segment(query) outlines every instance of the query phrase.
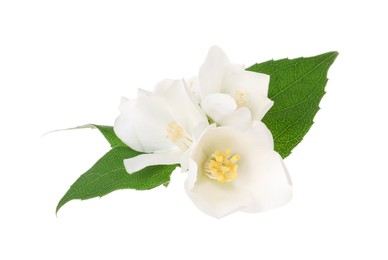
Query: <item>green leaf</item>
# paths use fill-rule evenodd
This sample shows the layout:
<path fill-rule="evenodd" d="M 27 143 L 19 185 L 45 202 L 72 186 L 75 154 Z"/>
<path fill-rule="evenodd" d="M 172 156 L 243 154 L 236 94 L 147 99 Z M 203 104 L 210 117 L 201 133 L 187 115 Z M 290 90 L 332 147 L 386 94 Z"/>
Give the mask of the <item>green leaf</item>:
<path fill-rule="evenodd" d="M 130 174 L 127 173 L 124 167 L 123 160 L 129 158 L 139 155 L 140 153 L 135 151 L 128 147 L 115 147 L 106 154 L 90 169 L 78 178 L 59 202 L 56 209 L 57 213 L 61 207 L 71 200 L 78 199 L 84 200 L 96 197 L 101 197 L 116 190 L 125 189 L 148 190 L 169 182 L 171 173 L 178 165 L 159 165 L 147 167 L 137 172 Z"/>
<path fill-rule="evenodd" d="M 262 120 L 267 126 L 273 134 L 275 146 L 275 150 L 284 158 L 288 156 L 291 152 L 302 140 L 305 135 L 309 130 L 313 123 L 313 119 L 319 109 L 319 103 L 325 92 L 324 88 L 328 80 L 327 73 L 330 67 L 338 55 L 338 52 L 329 52 L 314 57 L 291 59 L 273 60 L 251 66 L 246 70 L 263 73 L 270 75 L 269 98 L 274 101 L 274 105 Z"/>
<path fill-rule="evenodd" d="M 72 129 L 92 128 L 95 128 L 99 130 L 110 144 L 112 148 L 119 147 L 127 147 L 127 145 L 120 140 L 115 133 L 113 128 L 112 126 L 108 126 L 91 124 L 87 124 L 87 125 L 80 126 Z"/>

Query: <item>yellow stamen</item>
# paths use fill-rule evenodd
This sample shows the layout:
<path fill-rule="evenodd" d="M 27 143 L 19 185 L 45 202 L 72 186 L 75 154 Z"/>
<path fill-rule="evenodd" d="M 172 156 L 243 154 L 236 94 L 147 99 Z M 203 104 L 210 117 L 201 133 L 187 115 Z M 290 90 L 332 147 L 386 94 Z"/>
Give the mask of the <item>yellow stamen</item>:
<path fill-rule="evenodd" d="M 205 175 L 210 178 L 222 182 L 229 182 L 236 178 L 238 174 L 237 172 L 238 166 L 237 162 L 241 157 L 237 154 L 231 155 L 230 149 L 227 149 L 224 154 L 218 150 L 211 154 L 208 159 L 205 163 L 204 168 Z"/>
<path fill-rule="evenodd" d="M 183 151 L 186 151 L 190 146 L 192 142 L 191 138 L 189 137 L 185 131 L 176 121 L 171 121 L 167 126 L 167 134 L 166 138 L 168 139 L 176 145 Z"/>
<path fill-rule="evenodd" d="M 178 125 L 176 121 L 173 121 L 169 123 L 167 127 L 167 138 L 171 140 L 173 142 L 175 142 L 180 139 L 184 136 L 184 129 L 179 125 Z"/>
<path fill-rule="evenodd" d="M 235 94 L 235 100 L 238 107 L 242 107 L 242 106 L 246 105 L 246 98 L 247 94 L 246 93 L 239 90 L 237 90 Z"/>

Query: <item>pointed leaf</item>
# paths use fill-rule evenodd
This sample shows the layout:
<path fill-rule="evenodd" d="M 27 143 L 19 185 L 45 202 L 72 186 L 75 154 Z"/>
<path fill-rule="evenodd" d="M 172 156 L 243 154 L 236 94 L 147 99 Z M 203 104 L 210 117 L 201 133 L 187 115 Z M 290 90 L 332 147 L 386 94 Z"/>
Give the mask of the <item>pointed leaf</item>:
<path fill-rule="evenodd" d="M 270 75 L 269 98 L 274 101 L 274 105 L 262 120 L 267 126 L 273 134 L 275 146 L 275 150 L 284 158 L 288 156 L 291 152 L 302 140 L 305 135 L 309 130 L 313 123 L 313 119 L 319 109 L 319 103 L 325 92 L 324 88 L 327 82 L 327 72 L 339 53 L 336 52 L 330 52 L 313 57 L 292 59 L 273 60 L 251 66 L 246 70 L 263 73 Z"/>
<path fill-rule="evenodd" d="M 84 200 L 96 197 L 101 197 L 116 190 L 125 189 L 148 190 L 169 182 L 171 173 L 178 165 L 159 165 L 147 167 L 137 172 L 130 174 L 127 173 L 124 167 L 123 160 L 129 158 L 139 155 L 140 153 L 135 151 L 128 147 L 115 147 L 106 154 L 90 169 L 78 178 L 59 202 L 56 209 L 57 213 L 61 207 L 71 200 L 78 199 Z"/>

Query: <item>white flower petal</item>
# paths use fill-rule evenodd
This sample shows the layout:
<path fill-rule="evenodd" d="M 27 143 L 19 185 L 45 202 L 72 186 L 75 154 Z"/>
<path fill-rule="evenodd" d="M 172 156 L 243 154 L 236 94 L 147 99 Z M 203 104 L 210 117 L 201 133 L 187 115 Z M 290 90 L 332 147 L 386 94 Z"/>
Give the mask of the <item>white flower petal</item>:
<path fill-rule="evenodd" d="M 159 82 L 154 86 L 154 90 L 153 94 L 156 95 L 160 94 L 169 89 L 172 85 L 176 83 L 177 80 L 168 79 L 164 79 Z"/>
<path fill-rule="evenodd" d="M 198 166 L 196 162 L 190 158 L 188 158 L 188 167 L 184 171 L 182 167 L 182 172 L 188 171 L 188 175 L 186 180 L 185 183 L 185 188 L 187 192 L 192 190 L 193 189 L 196 182 L 197 182 L 198 170 Z M 201 161 L 205 160 L 203 159 L 204 160 L 199 160 Z"/>
<path fill-rule="evenodd" d="M 199 172 L 195 185 L 190 190 L 190 181 L 185 182 L 185 188 L 188 195 L 196 206 L 205 213 L 216 218 L 220 218 L 237 211 L 251 204 L 252 204 L 252 196 L 245 190 L 236 188 L 232 183 L 222 183 L 212 180 L 209 181 L 207 177 L 200 173 Z"/>
<path fill-rule="evenodd" d="M 251 160 L 248 164 L 246 163 L 241 165 L 240 169 L 241 174 L 235 179 L 235 185 L 242 189 L 250 190 L 252 195 L 254 198 L 253 202 L 247 207 L 242 209 L 242 211 L 249 212 L 260 212 L 272 209 L 286 204 L 292 198 L 292 185 L 287 171 L 280 156 L 272 150 L 266 149 L 258 149 L 256 148 L 254 152 L 255 159 Z"/>
<path fill-rule="evenodd" d="M 176 164 L 180 163 L 182 155 L 181 151 L 174 150 L 176 151 L 162 153 L 146 154 L 142 154 L 132 158 L 126 159 L 124 160 L 124 164 L 125 168 L 128 173 L 133 173 L 138 171 L 146 167 L 156 165 L 167 165 Z"/>
<path fill-rule="evenodd" d="M 166 104 L 158 97 L 153 96 L 151 97 L 142 97 L 132 100 L 123 99 L 120 106 L 121 114 L 116 120 L 114 126 L 114 130 L 117 136 L 132 149 L 143 152 L 154 152 L 169 151 L 175 147 L 173 143 L 165 137 L 167 136 L 166 128 L 168 123 L 173 120 L 166 107 Z"/>
<path fill-rule="evenodd" d="M 274 146 L 273 138 L 271 133 L 264 123 L 258 121 L 254 121 L 249 129 L 240 128 L 242 127 L 226 126 L 216 128 L 212 127 L 208 127 L 205 131 L 196 145 L 195 150 L 199 149 L 199 147 L 204 150 L 217 150 L 224 151 L 232 146 L 236 149 L 235 153 L 242 153 L 252 147 L 265 147 L 269 149 L 273 150 Z M 201 158 L 197 158 L 196 162 L 197 161 Z"/>
<path fill-rule="evenodd" d="M 271 101 L 267 98 L 268 92 L 269 82 L 270 78 L 269 75 L 244 70 L 242 66 L 231 64 L 225 67 L 225 71 L 222 92 L 227 93 L 236 98 L 240 95 L 244 96 L 243 100 L 240 100 L 241 104 L 239 105 L 248 107 L 251 111 L 253 120 L 259 120 L 262 118 L 272 105 Z"/>
<path fill-rule="evenodd" d="M 201 106 L 204 112 L 216 122 L 217 122 L 226 116 L 234 111 L 237 107 L 237 105 L 235 101 L 230 95 L 221 93 L 213 93 L 215 94 L 210 94 L 206 96 L 202 99 Z"/>
<path fill-rule="evenodd" d="M 251 113 L 249 109 L 245 107 L 241 107 L 218 120 L 217 122 L 221 125 L 224 125 L 237 126 L 243 129 L 245 129 L 251 125 L 252 121 Z"/>
<path fill-rule="evenodd" d="M 268 94 L 269 84 L 270 80 L 270 76 L 266 74 L 248 71 L 245 70 L 243 66 L 234 64 L 230 64 L 225 67 L 225 72 L 223 86 L 223 90 L 226 92 L 231 93 L 238 89 L 240 89 L 250 93 L 253 92 L 262 95 L 267 96 Z"/>
<path fill-rule="evenodd" d="M 211 124 L 210 126 L 208 122 L 207 122 L 205 123 L 198 124 L 198 126 L 194 129 L 192 133 L 193 141 L 199 140 L 202 135 L 206 130 L 207 129 L 211 128 L 215 128 L 217 127 L 216 124 Z"/>
<path fill-rule="evenodd" d="M 147 96 L 151 96 L 152 94 L 152 92 L 139 88 L 138 91 L 138 97 Z"/>
<path fill-rule="evenodd" d="M 201 67 L 199 73 L 200 95 L 203 97 L 209 94 L 221 92 L 222 84 L 224 76 L 224 69 L 226 65 L 230 63 L 228 58 L 221 48 L 217 47 L 218 46 L 214 46 L 210 48 L 210 49 L 204 63 Z"/>
<path fill-rule="evenodd" d="M 199 104 L 200 102 L 201 97 L 200 96 L 200 88 L 199 81 L 198 77 L 192 77 L 187 80 L 185 85 L 186 89 L 194 103 Z"/>
<path fill-rule="evenodd" d="M 271 108 L 273 106 L 274 102 L 265 96 L 258 96 L 256 100 L 256 102 L 252 102 L 250 106 L 253 112 L 254 111 L 255 111 L 255 115 L 254 119 L 257 120 L 261 121 L 266 114 Z"/>
<path fill-rule="evenodd" d="M 265 124 L 260 121 L 254 121 L 251 128 L 247 129 L 245 137 L 246 138 L 250 140 L 254 140 L 254 144 L 255 146 L 266 147 L 269 149 L 273 150 L 274 148 L 274 143 L 272 134 Z"/>
<path fill-rule="evenodd" d="M 194 129 L 197 125 L 208 121 L 205 114 L 191 98 L 184 85 L 182 80 L 175 80 L 170 82 L 170 86 L 164 90 L 158 93 L 163 99 L 166 103 L 168 107 L 169 113 L 172 117 L 187 133 L 191 134 Z"/>

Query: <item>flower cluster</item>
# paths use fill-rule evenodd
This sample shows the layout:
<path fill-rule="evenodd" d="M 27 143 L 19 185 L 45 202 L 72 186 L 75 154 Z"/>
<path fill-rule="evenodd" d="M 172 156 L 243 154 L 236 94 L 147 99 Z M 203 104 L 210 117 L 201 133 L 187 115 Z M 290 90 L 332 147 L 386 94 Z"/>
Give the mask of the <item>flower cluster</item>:
<path fill-rule="evenodd" d="M 218 218 L 237 211 L 252 212 L 260 212 L 280 206 L 288 202 L 291 198 L 292 188 L 290 179 L 281 157 L 274 149 L 274 142 L 271 133 L 261 120 L 274 103 L 268 97 L 269 75 L 246 71 L 243 66 L 231 63 L 223 51 L 218 47 L 212 47 L 199 71 L 198 76 L 187 81 L 181 80 L 164 80 L 157 84 L 153 92 L 139 89 L 137 99 L 122 99 L 120 107 L 120 116 L 115 120 L 114 129 L 117 136 L 126 144 L 133 149 L 144 153 L 138 156 L 124 160 L 126 171 L 130 174 L 152 165 L 180 164 L 182 172 L 188 172 L 185 188 L 188 195 L 196 206 L 205 213 Z"/>

